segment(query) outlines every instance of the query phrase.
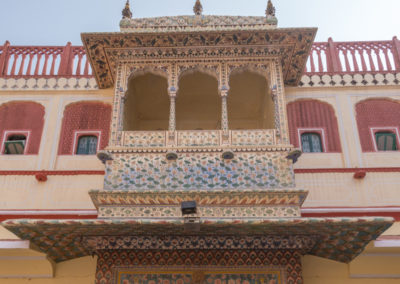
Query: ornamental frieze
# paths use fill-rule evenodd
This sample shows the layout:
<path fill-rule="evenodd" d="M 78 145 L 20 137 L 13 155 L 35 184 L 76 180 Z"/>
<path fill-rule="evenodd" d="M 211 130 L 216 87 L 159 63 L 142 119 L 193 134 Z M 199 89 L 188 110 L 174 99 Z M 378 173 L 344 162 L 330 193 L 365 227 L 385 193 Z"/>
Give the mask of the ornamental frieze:
<path fill-rule="evenodd" d="M 300 29 L 278 29 L 263 31 L 258 30 L 194 32 L 190 33 L 184 32 L 175 32 L 158 34 L 138 33 L 82 33 L 82 38 L 95 75 L 100 88 L 107 88 L 114 85 L 114 77 L 117 61 L 126 57 L 154 59 L 161 58 L 213 57 L 230 56 L 236 57 L 249 56 L 273 56 L 281 58 L 285 83 L 289 85 L 297 85 L 303 72 L 308 55 L 316 33 L 316 28 L 304 28 Z"/>

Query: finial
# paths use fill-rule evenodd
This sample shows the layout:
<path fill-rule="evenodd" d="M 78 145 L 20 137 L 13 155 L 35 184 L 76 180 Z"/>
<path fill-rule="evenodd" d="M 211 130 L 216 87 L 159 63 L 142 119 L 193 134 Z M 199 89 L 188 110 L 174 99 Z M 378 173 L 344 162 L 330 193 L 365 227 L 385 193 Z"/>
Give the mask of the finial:
<path fill-rule="evenodd" d="M 130 9 L 130 7 L 129 0 L 127 0 L 125 6 L 125 7 L 122 11 L 122 13 L 123 19 L 128 18 L 132 18 L 132 13 Z"/>
<path fill-rule="evenodd" d="M 201 15 L 203 10 L 203 8 L 200 2 L 200 0 L 196 0 L 196 2 L 193 8 L 193 10 L 196 16 L 197 15 Z"/>
<path fill-rule="evenodd" d="M 268 2 L 266 10 L 266 14 L 267 18 L 269 16 L 275 16 L 275 9 L 274 5 L 273 5 L 271 0 L 268 0 Z"/>

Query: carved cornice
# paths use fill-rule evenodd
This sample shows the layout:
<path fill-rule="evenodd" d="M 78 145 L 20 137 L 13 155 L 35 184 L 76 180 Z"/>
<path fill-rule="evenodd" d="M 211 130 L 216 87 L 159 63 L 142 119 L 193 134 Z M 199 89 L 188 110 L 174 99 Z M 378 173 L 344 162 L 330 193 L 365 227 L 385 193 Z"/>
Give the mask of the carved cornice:
<path fill-rule="evenodd" d="M 258 59 L 273 58 L 280 60 L 283 67 L 283 76 L 286 84 L 296 86 L 300 80 L 312 44 L 316 33 L 316 28 L 303 28 L 297 29 L 252 30 L 236 31 L 224 31 L 194 32 L 190 33 L 182 32 L 152 34 L 146 33 L 82 33 L 82 39 L 92 65 L 93 70 L 100 88 L 113 87 L 116 67 L 117 63 L 121 61 L 125 62 L 140 59 L 150 61 L 164 59 L 172 60 L 200 58 L 204 60 L 215 58 L 221 59 L 248 58 Z"/>

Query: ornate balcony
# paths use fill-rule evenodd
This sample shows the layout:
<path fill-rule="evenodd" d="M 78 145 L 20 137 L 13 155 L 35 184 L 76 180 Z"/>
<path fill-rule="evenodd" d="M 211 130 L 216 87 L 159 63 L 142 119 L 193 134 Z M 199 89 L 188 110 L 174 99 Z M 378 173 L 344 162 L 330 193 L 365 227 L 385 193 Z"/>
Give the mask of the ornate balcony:
<path fill-rule="evenodd" d="M 144 148 L 183 147 L 222 147 L 261 146 L 272 146 L 276 144 L 276 130 L 272 129 L 262 129 L 258 130 L 230 130 L 226 136 L 223 130 L 185 130 L 173 132 L 165 131 L 124 131 L 121 138 L 121 144 L 123 147 L 136 148 Z"/>

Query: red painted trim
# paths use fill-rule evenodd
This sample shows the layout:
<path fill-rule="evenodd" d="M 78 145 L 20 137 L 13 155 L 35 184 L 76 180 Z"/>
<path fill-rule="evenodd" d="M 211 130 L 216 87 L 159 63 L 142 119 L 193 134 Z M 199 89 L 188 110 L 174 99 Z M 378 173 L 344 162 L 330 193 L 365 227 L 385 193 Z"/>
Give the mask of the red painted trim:
<path fill-rule="evenodd" d="M 359 171 L 372 172 L 400 172 L 400 167 L 392 167 L 388 168 L 328 168 L 308 169 L 296 169 L 293 171 L 297 174 L 316 173 L 354 173 Z"/>
<path fill-rule="evenodd" d="M 58 214 L 50 215 L 51 214 L 43 215 L 27 215 L 23 214 L 17 215 L 1 215 L 0 213 L 0 222 L 7 220 L 14 219 L 49 219 L 53 220 L 59 219 L 63 220 L 76 219 L 97 219 L 97 214 L 89 215 L 79 215 L 75 214 L 67 215 L 56 215 Z"/>
<path fill-rule="evenodd" d="M 375 217 L 373 216 L 388 217 L 393 217 L 396 221 L 400 221 L 400 212 L 387 212 L 381 211 L 383 212 L 337 212 L 317 213 L 302 213 L 301 216 L 304 217 L 318 218 L 319 217 L 364 217 L 368 216 Z"/>
<path fill-rule="evenodd" d="M 63 176 L 68 175 L 105 175 L 105 171 L 92 171 L 76 170 L 73 170 L 69 171 L 0 171 L 0 176 L 3 175 L 34 175 L 38 174 L 53 175 L 59 175 Z"/>

